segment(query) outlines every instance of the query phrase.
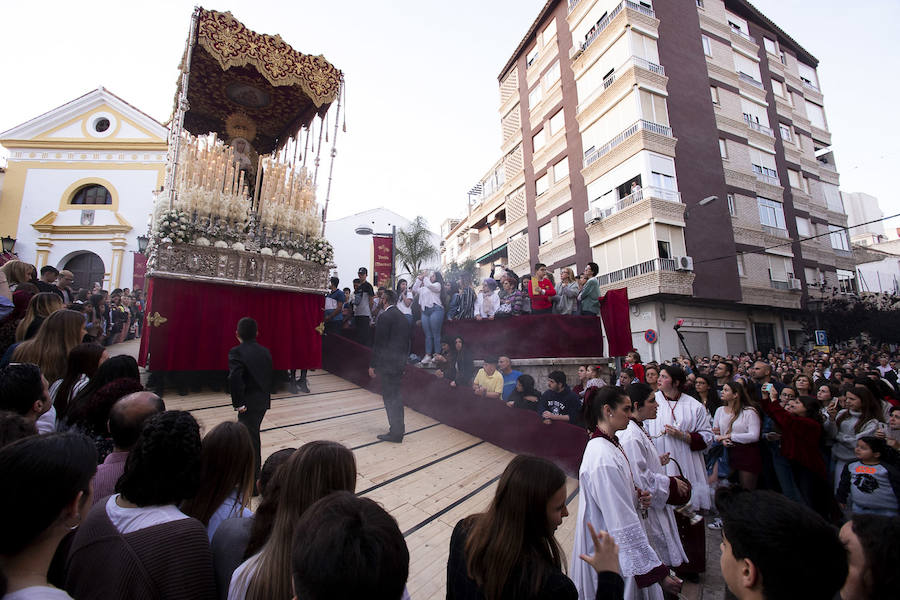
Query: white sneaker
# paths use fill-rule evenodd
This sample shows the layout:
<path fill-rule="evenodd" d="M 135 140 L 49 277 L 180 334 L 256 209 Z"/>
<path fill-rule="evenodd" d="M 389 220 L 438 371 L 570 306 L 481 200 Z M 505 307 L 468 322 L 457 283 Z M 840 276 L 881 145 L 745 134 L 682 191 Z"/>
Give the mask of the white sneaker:
<path fill-rule="evenodd" d="M 433 359 L 431 355 L 425 355 L 421 361 L 421 364 L 426 365 L 430 365 L 433 361 Z"/>
<path fill-rule="evenodd" d="M 719 518 L 715 518 L 712 522 L 707 525 L 708 528 L 712 530 L 718 530 L 722 529 L 723 525 L 723 521 Z"/>

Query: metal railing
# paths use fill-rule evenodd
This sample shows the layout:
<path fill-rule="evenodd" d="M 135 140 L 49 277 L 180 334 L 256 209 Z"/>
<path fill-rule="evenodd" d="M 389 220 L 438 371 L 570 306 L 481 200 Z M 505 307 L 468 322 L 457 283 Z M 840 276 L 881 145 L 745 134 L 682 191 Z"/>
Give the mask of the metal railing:
<path fill-rule="evenodd" d="M 738 72 L 739 79 L 761 89 L 764 89 L 763 83 L 757 80 L 752 76 L 741 71 Z"/>
<path fill-rule="evenodd" d="M 787 230 L 783 228 L 775 227 L 763 224 L 762 227 L 763 232 L 769 235 L 782 238 L 789 239 L 789 235 Z"/>
<path fill-rule="evenodd" d="M 646 187 L 638 190 L 616 201 L 610 206 L 601 207 L 602 197 L 594 199 L 590 204 L 590 208 L 585 215 L 587 221 L 587 217 L 597 218 L 604 219 L 646 199 L 658 199 L 671 202 L 681 203 L 681 196 L 680 192 L 656 187 Z M 596 208 L 600 213 L 595 217 L 592 214 Z"/>
<path fill-rule="evenodd" d="M 753 120 L 745 114 L 744 119 L 747 124 L 751 129 L 759 132 L 771 137 L 775 137 L 772 129 Z"/>
<path fill-rule="evenodd" d="M 627 139 L 641 130 L 645 130 L 668 137 L 672 137 L 672 132 L 670 127 L 642 119 L 637 121 L 629 127 L 617 135 L 611 140 L 599 148 L 592 148 L 585 152 L 584 159 L 584 167 L 588 166 L 609 152 Z"/>
<path fill-rule="evenodd" d="M 631 9 L 651 17 L 655 17 L 655 12 L 650 8 L 629 0 L 624 0 L 614 8 L 589 31 L 585 38 L 585 40 L 581 45 L 582 52 L 586 50 L 593 42 L 608 26 L 613 19 L 625 8 Z M 578 0 L 574 1 L 570 0 L 569 7 L 569 12 L 571 12 L 577 4 Z"/>
<path fill-rule="evenodd" d="M 675 272 L 677 269 L 677 261 L 673 259 L 656 258 L 615 271 L 598 276 L 598 282 L 602 286 L 647 274 L 657 272 Z"/>
<path fill-rule="evenodd" d="M 806 87 L 813 90 L 817 92 L 821 92 L 818 86 L 814 84 L 810 81 L 801 77 L 801 81 L 804 87 Z"/>
<path fill-rule="evenodd" d="M 782 281 L 770 280 L 770 284 L 773 289 L 786 291 L 791 289 L 789 281 Z"/>
<path fill-rule="evenodd" d="M 731 33 L 732 33 L 754 44 L 758 44 L 755 38 L 747 33 L 746 33 L 741 30 L 734 27 L 730 27 Z"/>
<path fill-rule="evenodd" d="M 568 3 L 568 12 L 571 13 L 579 2 L 581 0 L 569 0 Z"/>
<path fill-rule="evenodd" d="M 752 164 L 752 168 L 757 180 L 768 184 L 780 186 L 781 184 L 776 172 L 771 169 L 754 164 Z"/>
<path fill-rule="evenodd" d="M 665 76 L 665 67 L 636 56 L 631 56 L 622 65 L 604 79 L 601 84 L 587 99 L 579 105 L 579 113 L 582 107 L 588 104 L 611 87 L 616 80 L 624 73 L 633 66 L 646 70 L 659 75 Z"/>

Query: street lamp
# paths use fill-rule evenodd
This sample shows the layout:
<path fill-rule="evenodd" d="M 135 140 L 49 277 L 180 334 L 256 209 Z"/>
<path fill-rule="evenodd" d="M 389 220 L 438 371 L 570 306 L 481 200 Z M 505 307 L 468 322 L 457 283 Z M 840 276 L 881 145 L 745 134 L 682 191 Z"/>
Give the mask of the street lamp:
<path fill-rule="evenodd" d="M 2 251 L 5 253 L 12 253 L 14 247 L 16 242 L 16 238 L 11 238 L 13 237 L 7 235 L 2 238 Z"/>
<path fill-rule="evenodd" d="M 367 225 L 360 225 L 355 228 L 355 234 L 363 236 L 368 236 L 389 237 L 391 240 L 391 257 L 390 280 L 390 287 L 392 290 L 395 286 L 394 284 L 395 270 L 395 260 L 396 226 L 392 225 L 391 233 L 376 233 L 373 228 Z"/>
<path fill-rule="evenodd" d="M 685 219 L 688 219 L 690 213 L 692 209 L 699 207 L 707 206 L 718 199 L 715 195 L 706 197 L 699 201 L 697 205 L 693 207 L 688 208 L 685 212 Z"/>
<path fill-rule="evenodd" d="M 137 236 L 138 247 L 138 251 L 140 254 L 144 254 L 148 246 L 149 241 L 149 237 L 145 235 Z"/>

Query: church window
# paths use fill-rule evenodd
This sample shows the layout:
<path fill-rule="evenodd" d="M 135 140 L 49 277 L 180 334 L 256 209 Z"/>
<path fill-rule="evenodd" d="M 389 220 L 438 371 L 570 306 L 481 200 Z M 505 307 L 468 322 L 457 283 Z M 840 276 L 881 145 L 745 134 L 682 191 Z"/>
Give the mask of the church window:
<path fill-rule="evenodd" d="M 78 205 L 95 205 L 112 204 L 112 200 L 110 192 L 104 187 L 100 185 L 87 185 L 76 191 L 69 204 Z"/>

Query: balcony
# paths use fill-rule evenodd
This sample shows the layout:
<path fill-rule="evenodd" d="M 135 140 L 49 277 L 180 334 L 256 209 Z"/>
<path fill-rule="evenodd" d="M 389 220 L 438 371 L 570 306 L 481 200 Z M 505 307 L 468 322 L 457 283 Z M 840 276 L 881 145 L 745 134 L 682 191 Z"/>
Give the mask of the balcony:
<path fill-rule="evenodd" d="M 665 74 L 665 68 L 640 57 L 630 56 L 615 71 L 611 73 L 584 98 L 579 103 L 576 109 L 577 117 L 582 128 L 586 128 L 598 118 L 629 89 L 637 85 L 644 85 L 665 90 L 668 80 Z"/>
<path fill-rule="evenodd" d="M 585 152 L 584 159 L 584 166 L 585 168 L 592 164 L 629 138 L 640 131 L 646 131 L 667 137 L 673 137 L 672 132 L 670 127 L 642 119 L 637 121 L 604 145 L 598 148 L 592 148 Z"/>
<path fill-rule="evenodd" d="M 580 46 L 581 52 L 584 52 L 609 25 L 622 10 L 626 8 L 634 10 L 647 16 L 655 18 L 655 14 L 652 9 L 631 1 L 632 0 L 625 0 L 614 8 L 589 31 L 584 41 Z M 574 8 L 578 4 L 578 0 L 569 2 L 569 12 L 571 13 Z"/>
<path fill-rule="evenodd" d="M 772 129 L 753 120 L 749 116 L 745 114 L 744 119 L 745 123 L 753 130 L 763 134 L 764 135 L 774 138 L 774 134 Z"/>
<path fill-rule="evenodd" d="M 585 213 L 585 222 L 586 224 L 607 218 L 617 213 L 646 199 L 656 199 L 681 204 L 681 196 L 679 192 L 655 187 L 649 187 L 637 191 L 616 201 L 612 206 L 604 207 L 594 206 Z M 600 204 L 600 197 L 591 203 L 592 205 L 596 204 Z"/>
<path fill-rule="evenodd" d="M 750 84 L 760 89 L 764 89 L 763 83 L 757 80 L 752 76 L 743 72 L 738 71 L 738 76 L 740 80 Z"/>
<path fill-rule="evenodd" d="M 778 290 L 787 291 L 791 289 L 790 283 L 787 281 L 782 281 L 770 280 L 770 285 L 773 289 Z"/>
<path fill-rule="evenodd" d="M 601 287 L 622 287 L 623 283 L 628 287 L 629 298 L 644 297 L 659 294 L 691 295 L 693 291 L 692 285 L 695 275 L 689 270 L 682 270 L 678 268 L 678 260 L 672 259 L 656 258 L 612 272 L 601 275 L 597 278 Z"/>
<path fill-rule="evenodd" d="M 785 228 L 775 227 L 763 224 L 761 226 L 764 233 L 771 236 L 786 239 L 790 239 L 789 233 Z"/>
<path fill-rule="evenodd" d="M 757 44 L 756 39 L 750 35 L 735 27 L 730 27 L 731 33 L 746 41 L 747 41 L 753 44 Z"/>
<path fill-rule="evenodd" d="M 769 184 L 769 185 L 780 186 L 780 180 L 777 175 L 776 171 L 756 164 L 752 164 L 753 171 L 758 181 Z"/>

